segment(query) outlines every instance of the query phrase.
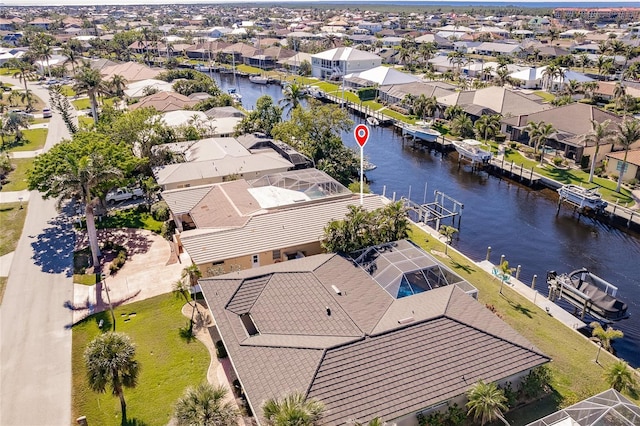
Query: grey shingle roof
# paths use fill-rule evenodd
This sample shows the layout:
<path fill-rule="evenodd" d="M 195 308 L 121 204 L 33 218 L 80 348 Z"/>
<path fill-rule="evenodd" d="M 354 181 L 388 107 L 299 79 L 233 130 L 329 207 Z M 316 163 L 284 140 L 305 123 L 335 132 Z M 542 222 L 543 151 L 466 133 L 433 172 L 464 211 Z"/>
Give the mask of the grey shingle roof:
<path fill-rule="evenodd" d="M 212 188 L 212 185 L 204 185 L 200 186 L 196 186 L 188 188 L 183 188 L 174 190 L 162 191 L 162 197 L 167 203 L 169 207 L 174 214 L 185 213 L 189 212 Z"/>
<path fill-rule="evenodd" d="M 423 293 L 395 300 L 363 270 L 339 255 L 320 255 L 212 278 L 200 280 L 204 294 L 253 410 L 259 415 L 261 404 L 267 399 L 293 391 L 301 391 L 324 402 L 327 408 L 325 425 L 344 424 L 349 418 L 366 422 L 378 415 L 389 421 L 461 395 L 477 380 L 496 381 L 518 374 L 548 361 L 547 357 L 501 320 L 455 286 L 442 287 Z M 260 332 L 250 338 L 238 314 L 248 311 Z M 413 322 L 399 321 L 413 316 Z M 327 315 L 326 306 L 331 307 L 331 316 Z"/>

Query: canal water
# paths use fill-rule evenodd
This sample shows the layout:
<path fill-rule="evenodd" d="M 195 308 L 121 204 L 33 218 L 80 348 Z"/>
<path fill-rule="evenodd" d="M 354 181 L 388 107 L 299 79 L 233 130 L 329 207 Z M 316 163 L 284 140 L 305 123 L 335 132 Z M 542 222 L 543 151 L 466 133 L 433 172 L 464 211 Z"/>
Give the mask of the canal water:
<path fill-rule="evenodd" d="M 367 173 L 372 191 L 390 196 L 395 192 L 397 197 L 406 196 L 419 203 L 434 201 L 434 191 L 440 191 L 464 204 L 459 231 L 452 245 L 475 261 L 485 259 L 488 245 L 492 247 L 491 262 L 498 263 L 501 255 L 505 255 L 511 267 L 522 266 L 520 280 L 530 284 L 534 274 L 538 276 L 536 288 L 544 297 L 548 293 L 545 281 L 547 271 L 567 272 L 584 267 L 618 287 L 618 296 L 628 304 L 631 318 L 615 323 L 614 328 L 622 330 L 626 336 L 614 343 L 618 355 L 635 367 L 640 367 L 640 246 L 640 236 L 618 230 L 595 220 L 578 216 L 567 206 L 563 205 L 557 215 L 557 194 L 550 189 L 532 190 L 515 182 L 472 170 L 467 166 L 458 166 L 456 154 L 446 156 L 439 152 L 418 150 L 403 144 L 402 136 L 391 127 L 374 127 L 364 150 L 366 158 L 378 167 Z M 254 109 L 257 98 L 268 94 L 277 101 L 283 96 L 279 85 L 257 85 L 244 78 L 237 78 L 235 83 L 232 75 L 222 75 L 213 73 L 213 77 L 225 91 L 234 85 L 243 97 L 242 102 L 246 109 Z M 344 133 L 343 140 L 346 145 L 359 149 L 351 133 Z M 351 116 L 356 123 L 365 123 L 360 117 Z"/>

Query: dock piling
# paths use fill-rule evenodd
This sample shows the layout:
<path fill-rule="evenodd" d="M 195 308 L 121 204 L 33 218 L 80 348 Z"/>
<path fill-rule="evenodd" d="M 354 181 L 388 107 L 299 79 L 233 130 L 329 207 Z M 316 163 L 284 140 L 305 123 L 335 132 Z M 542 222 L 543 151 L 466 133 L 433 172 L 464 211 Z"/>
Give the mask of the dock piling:
<path fill-rule="evenodd" d="M 490 259 L 491 250 L 492 250 L 491 246 L 488 246 L 486 256 L 486 260 L 489 261 Z"/>
<path fill-rule="evenodd" d="M 538 275 L 534 274 L 532 280 L 531 288 L 535 290 L 536 280 L 537 280 L 537 276 Z"/>
<path fill-rule="evenodd" d="M 521 265 L 517 265 L 517 267 L 515 277 L 518 281 L 519 279 L 519 278 L 521 270 Z"/>
<path fill-rule="evenodd" d="M 506 257 L 503 253 L 500 258 L 500 261 L 498 265 L 502 265 L 504 262 Z"/>

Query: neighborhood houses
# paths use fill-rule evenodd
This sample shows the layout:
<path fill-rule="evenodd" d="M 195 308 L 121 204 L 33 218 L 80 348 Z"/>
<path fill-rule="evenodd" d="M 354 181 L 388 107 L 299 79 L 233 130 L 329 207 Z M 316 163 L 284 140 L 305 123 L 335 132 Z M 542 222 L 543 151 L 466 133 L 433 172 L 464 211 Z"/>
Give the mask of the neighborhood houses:
<path fill-rule="evenodd" d="M 640 7 L 449 6 L 392 4 L 322 6 L 303 2 L 295 5 L 179 4 L 154 5 L 4 6 L 0 12 L 0 224 L 0 296 L 2 319 L 2 400 L 0 424 L 351 425 L 599 425 L 602 417 L 624 426 L 638 424 L 637 326 L 598 316 L 598 302 L 620 307 L 616 285 L 583 270 L 580 280 L 557 274 L 546 258 L 547 279 L 508 262 L 513 255 L 468 245 L 461 221 L 465 199 L 431 186 L 442 165 L 419 170 L 424 196 L 412 196 L 413 171 L 403 163 L 419 157 L 454 167 L 464 185 L 487 205 L 501 203 L 484 184 L 494 177 L 528 194 L 525 206 L 501 205 L 501 217 L 466 207 L 473 233 L 500 232 L 509 249 L 524 251 L 528 260 L 554 245 L 593 259 L 598 273 L 621 267 L 616 276 L 638 276 L 632 265 L 613 265 L 563 239 L 569 235 L 604 238 L 602 228 L 585 232 L 584 219 L 625 234 L 622 252 L 635 257 L 640 214 Z M 508 211 L 543 209 L 538 192 L 557 203 L 556 220 L 566 231 L 519 249 L 525 225 L 542 235 L 540 223 L 521 225 Z M 368 139 L 387 145 L 374 155 L 396 163 L 372 164 Z M 637 306 L 639 296 L 619 285 L 630 306 Z M 557 218 L 564 204 L 572 208 L 572 221 Z M 558 304 L 546 287 L 561 286 Z M 626 346 L 617 353 L 612 341 L 623 338 Z M 367 132 L 353 135 L 357 123 L 367 124 Z M 390 144 L 401 146 L 402 156 L 393 157 Z"/>

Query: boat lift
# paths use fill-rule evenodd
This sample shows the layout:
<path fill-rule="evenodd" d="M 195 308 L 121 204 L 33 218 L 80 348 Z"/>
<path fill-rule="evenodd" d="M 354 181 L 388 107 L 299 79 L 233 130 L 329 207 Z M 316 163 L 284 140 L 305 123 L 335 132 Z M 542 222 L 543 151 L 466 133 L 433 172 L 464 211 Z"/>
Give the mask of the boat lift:
<path fill-rule="evenodd" d="M 433 223 L 434 229 L 438 230 L 442 221 L 452 217 L 452 226 L 459 229 L 462 215 L 463 204 L 441 192 L 436 190 L 434 193 L 434 202 L 421 204 L 414 202 L 407 198 L 403 197 L 401 199 L 405 208 L 411 213 L 415 214 L 416 222 L 422 222 L 426 224 Z M 458 218 L 458 223 L 457 228 L 455 223 L 456 217 Z"/>

